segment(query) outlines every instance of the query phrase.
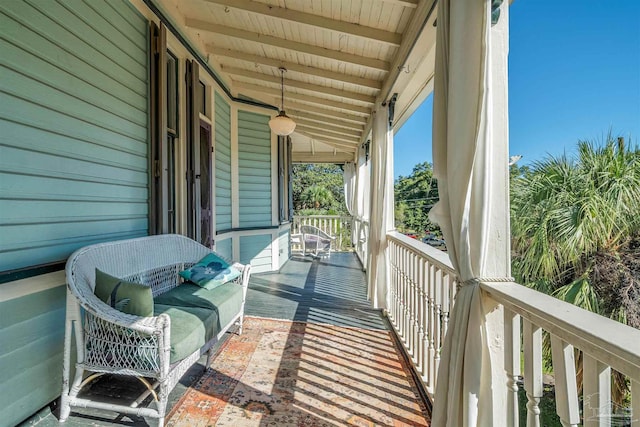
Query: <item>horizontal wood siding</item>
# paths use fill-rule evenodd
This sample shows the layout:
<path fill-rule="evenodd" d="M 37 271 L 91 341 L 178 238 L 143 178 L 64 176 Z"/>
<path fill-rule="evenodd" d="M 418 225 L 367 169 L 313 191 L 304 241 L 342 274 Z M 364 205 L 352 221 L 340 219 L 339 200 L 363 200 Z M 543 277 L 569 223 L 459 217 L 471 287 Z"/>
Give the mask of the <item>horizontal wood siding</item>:
<path fill-rule="evenodd" d="M 250 263 L 252 266 L 252 271 L 257 273 L 261 272 L 272 271 L 271 244 L 271 234 L 262 235 L 242 236 L 240 238 L 240 263 Z"/>
<path fill-rule="evenodd" d="M 148 196 L 147 23 L 128 2 L 117 0 L 106 2 L 72 0 L 68 1 L 2 1 L 0 5 L 0 144 L 0 271 L 65 260 L 74 249 L 91 243 L 147 235 Z"/>
<path fill-rule="evenodd" d="M 62 282 L 60 286 L 41 292 L 6 301 L 0 303 L 0 421 L 0 425 L 13 426 L 27 418 L 60 395 L 61 388 L 66 288 Z"/>
<path fill-rule="evenodd" d="M 231 172 L 231 127 L 230 106 L 220 95 L 216 93 L 215 99 L 215 194 L 216 230 L 221 231 L 231 229 L 232 225 Z"/>
<path fill-rule="evenodd" d="M 271 133 L 268 125 L 269 117 L 265 115 L 239 110 L 238 115 L 238 146 L 239 168 L 239 221 L 240 227 L 256 227 L 272 225 L 271 163 Z"/>
<path fill-rule="evenodd" d="M 233 260 L 233 245 L 232 246 L 233 240 L 230 238 L 223 240 L 216 240 L 215 251 L 219 254 L 229 260 Z"/>
<path fill-rule="evenodd" d="M 287 262 L 290 257 L 290 231 L 287 229 L 280 232 L 279 237 L 279 269 Z"/>

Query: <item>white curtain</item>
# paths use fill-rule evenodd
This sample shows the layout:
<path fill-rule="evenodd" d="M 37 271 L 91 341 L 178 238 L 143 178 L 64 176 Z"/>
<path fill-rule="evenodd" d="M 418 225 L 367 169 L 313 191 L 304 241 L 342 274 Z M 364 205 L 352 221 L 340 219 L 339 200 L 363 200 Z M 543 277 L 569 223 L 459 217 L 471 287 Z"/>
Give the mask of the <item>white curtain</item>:
<path fill-rule="evenodd" d="M 356 210 L 357 206 L 356 199 L 356 189 L 357 191 L 356 183 L 356 179 L 357 177 L 355 164 L 350 162 L 344 164 L 343 169 L 344 192 L 345 198 L 345 203 L 348 213 L 353 216 L 357 214 Z"/>
<path fill-rule="evenodd" d="M 502 360 L 503 354 L 499 316 L 493 311 L 496 307 L 481 291 L 479 281 L 507 281 L 509 274 L 508 141 L 507 79 L 508 27 L 508 2 L 503 3 L 499 22 L 491 26 L 491 0 L 475 1 L 438 0 L 433 125 L 434 174 L 438 181 L 440 200 L 431 211 L 430 217 L 442 227 L 449 255 L 462 283 L 456 298 L 442 352 L 436 387 L 432 426 L 444 427 L 498 426 L 507 424 L 506 417 L 499 416 L 505 407 L 506 381 Z"/>
<path fill-rule="evenodd" d="M 370 161 L 367 160 L 366 155 L 366 150 L 363 146 L 358 149 L 357 185 L 356 198 L 356 205 L 357 215 L 368 220 L 370 213 L 370 180 Z"/>
<path fill-rule="evenodd" d="M 370 198 L 370 220 L 368 263 L 367 269 L 368 285 L 368 295 L 375 308 L 385 308 L 389 307 L 388 277 L 386 252 L 387 244 L 386 233 L 394 228 L 394 212 L 393 208 L 394 200 L 393 175 L 393 132 L 388 123 L 388 107 L 380 107 L 375 113 L 372 131 L 372 138 L 370 152 L 371 157 Z"/>

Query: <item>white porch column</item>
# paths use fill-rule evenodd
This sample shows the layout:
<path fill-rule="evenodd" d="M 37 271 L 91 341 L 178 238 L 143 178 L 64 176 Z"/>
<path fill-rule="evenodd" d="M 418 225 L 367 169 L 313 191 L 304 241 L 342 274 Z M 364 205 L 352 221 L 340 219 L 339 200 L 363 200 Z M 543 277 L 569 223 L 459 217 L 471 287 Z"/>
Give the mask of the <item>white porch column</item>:
<path fill-rule="evenodd" d="M 367 268 L 368 290 L 368 296 L 375 308 L 387 308 L 389 295 L 388 289 L 389 277 L 387 269 L 388 262 L 386 252 L 387 244 L 386 233 L 394 228 L 393 143 L 393 131 L 389 125 L 389 110 L 388 105 L 377 108 L 373 122 L 372 135 L 370 153 L 371 157 L 370 204 L 370 214 L 369 218 L 370 226 L 368 243 L 369 247 Z"/>
<path fill-rule="evenodd" d="M 434 121 L 433 136 L 434 174 L 438 181 L 440 200 L 429 214 L 442 228 L 450 258 L 460 277 L 461 288 L 457 295 L 442 351 L 434 402 L 433 424 L 442 427 L 507 426 L 507 379 L 504 367 L 504 334 L 502 310 L 481 289 L 481 282 L 510 280 L 510 242 L 508 179 L 508 84 L 507 65 L 508 43 L 508 1 L 502 2 L 498 23 L 492 24 L 492 0 L 466 2 L 454 0 L 438 0 L 438 10 L 434 96 Z"/>

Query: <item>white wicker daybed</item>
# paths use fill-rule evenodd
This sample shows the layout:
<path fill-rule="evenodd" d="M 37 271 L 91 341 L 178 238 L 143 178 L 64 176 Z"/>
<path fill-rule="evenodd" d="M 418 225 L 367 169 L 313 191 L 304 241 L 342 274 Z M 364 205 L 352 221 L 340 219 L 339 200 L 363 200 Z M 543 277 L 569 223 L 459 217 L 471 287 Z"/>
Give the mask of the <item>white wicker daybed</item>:
<path fill-rule="evenodd" d="M 163 426 L 168 395 L 186 371 L 236 323 L 241 334 L 244 307 L 251 266 L 234 263 L 233 267 L 241 272 L 239 277 L 212 290 L 208 290 L 184 281 L 178 273 L 211 253 L 210 249 L 188 238 L 178 235 L 160 235 L 93 245 L 78 250 L 67 260 L 66 271 L 68 288 L 64 351 L 63 384 L 60 415 L 61 422 L 66 420 L 72 407 L 89 407 L 159 419 L 159 425 Z M 124 313 L 105 303 L 94 294 L 96 269 L 120 279 L 149 286 L 153 295 L 153 317 L 142 317 Z M 80 398 L 79 391 L 94 378 L 105 373 L 139 377 L 148 389 L 130 406 Z M 77 354 L 73 383 L 70 385 L 72 337 L 74 334 Z M 156 402 L 155 407 L 138 407 L 150 394 Z M 212 355 L 210 350 L 207 360 L 208 367 Z"/>

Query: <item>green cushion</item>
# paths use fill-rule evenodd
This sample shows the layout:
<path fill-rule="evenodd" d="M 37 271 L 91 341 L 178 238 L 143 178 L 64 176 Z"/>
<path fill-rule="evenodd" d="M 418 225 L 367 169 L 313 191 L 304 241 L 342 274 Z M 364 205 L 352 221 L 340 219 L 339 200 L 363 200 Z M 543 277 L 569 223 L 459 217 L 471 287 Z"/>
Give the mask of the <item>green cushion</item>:
<path fill-rule="evenodd" d="M 184 307 L 164 305 L 156 303 L 154 306 L 154 315 L 158 315 L 164 313 L 170 317 L 171 321 L 170 339 L 171 343 L 170 356 L 170 363 L 174 363 L 183 359 L 202 347 L 210 339 L 219 332 L 220 328 L 217 314 L 215 310 L 198 307 Z"/>
<path fill-rule="evenodd" d="M 223 259 L 213 253 L 209 253 L 199 261 L 191 267 L 179 273 L 181 277 L 194 283 L 206 289 L 210 290 L 237 278 L 242 274 L 238 270 L 231 266 Z"/>
<path fill-rule="evenodd" d="M 139 316 L 148 317 L 154 315 L 153 305 L 154 303 L 151 288 L 141 284 L 125 281 L 115 277 L 96 269 L 96 276 L 94 292 L 96 296 L 104 302 L 117 309 L 125 313 Z"/>
<path fill-rule="evenodd" d="M 211 309 L 217 312 L 219 320 L 219 324 L 216 334 L 220 331 L 220 328 L 226 326 L 239 313 L 242 303 L 243 292 L 242 287 L 235 283 L 227 283 L 212 290 L 205 289 L 190 283 L 184 283 L 163 294 L 157 296 L 154 302 L 161 305 L 187 307 L 198 307 Z"/>

